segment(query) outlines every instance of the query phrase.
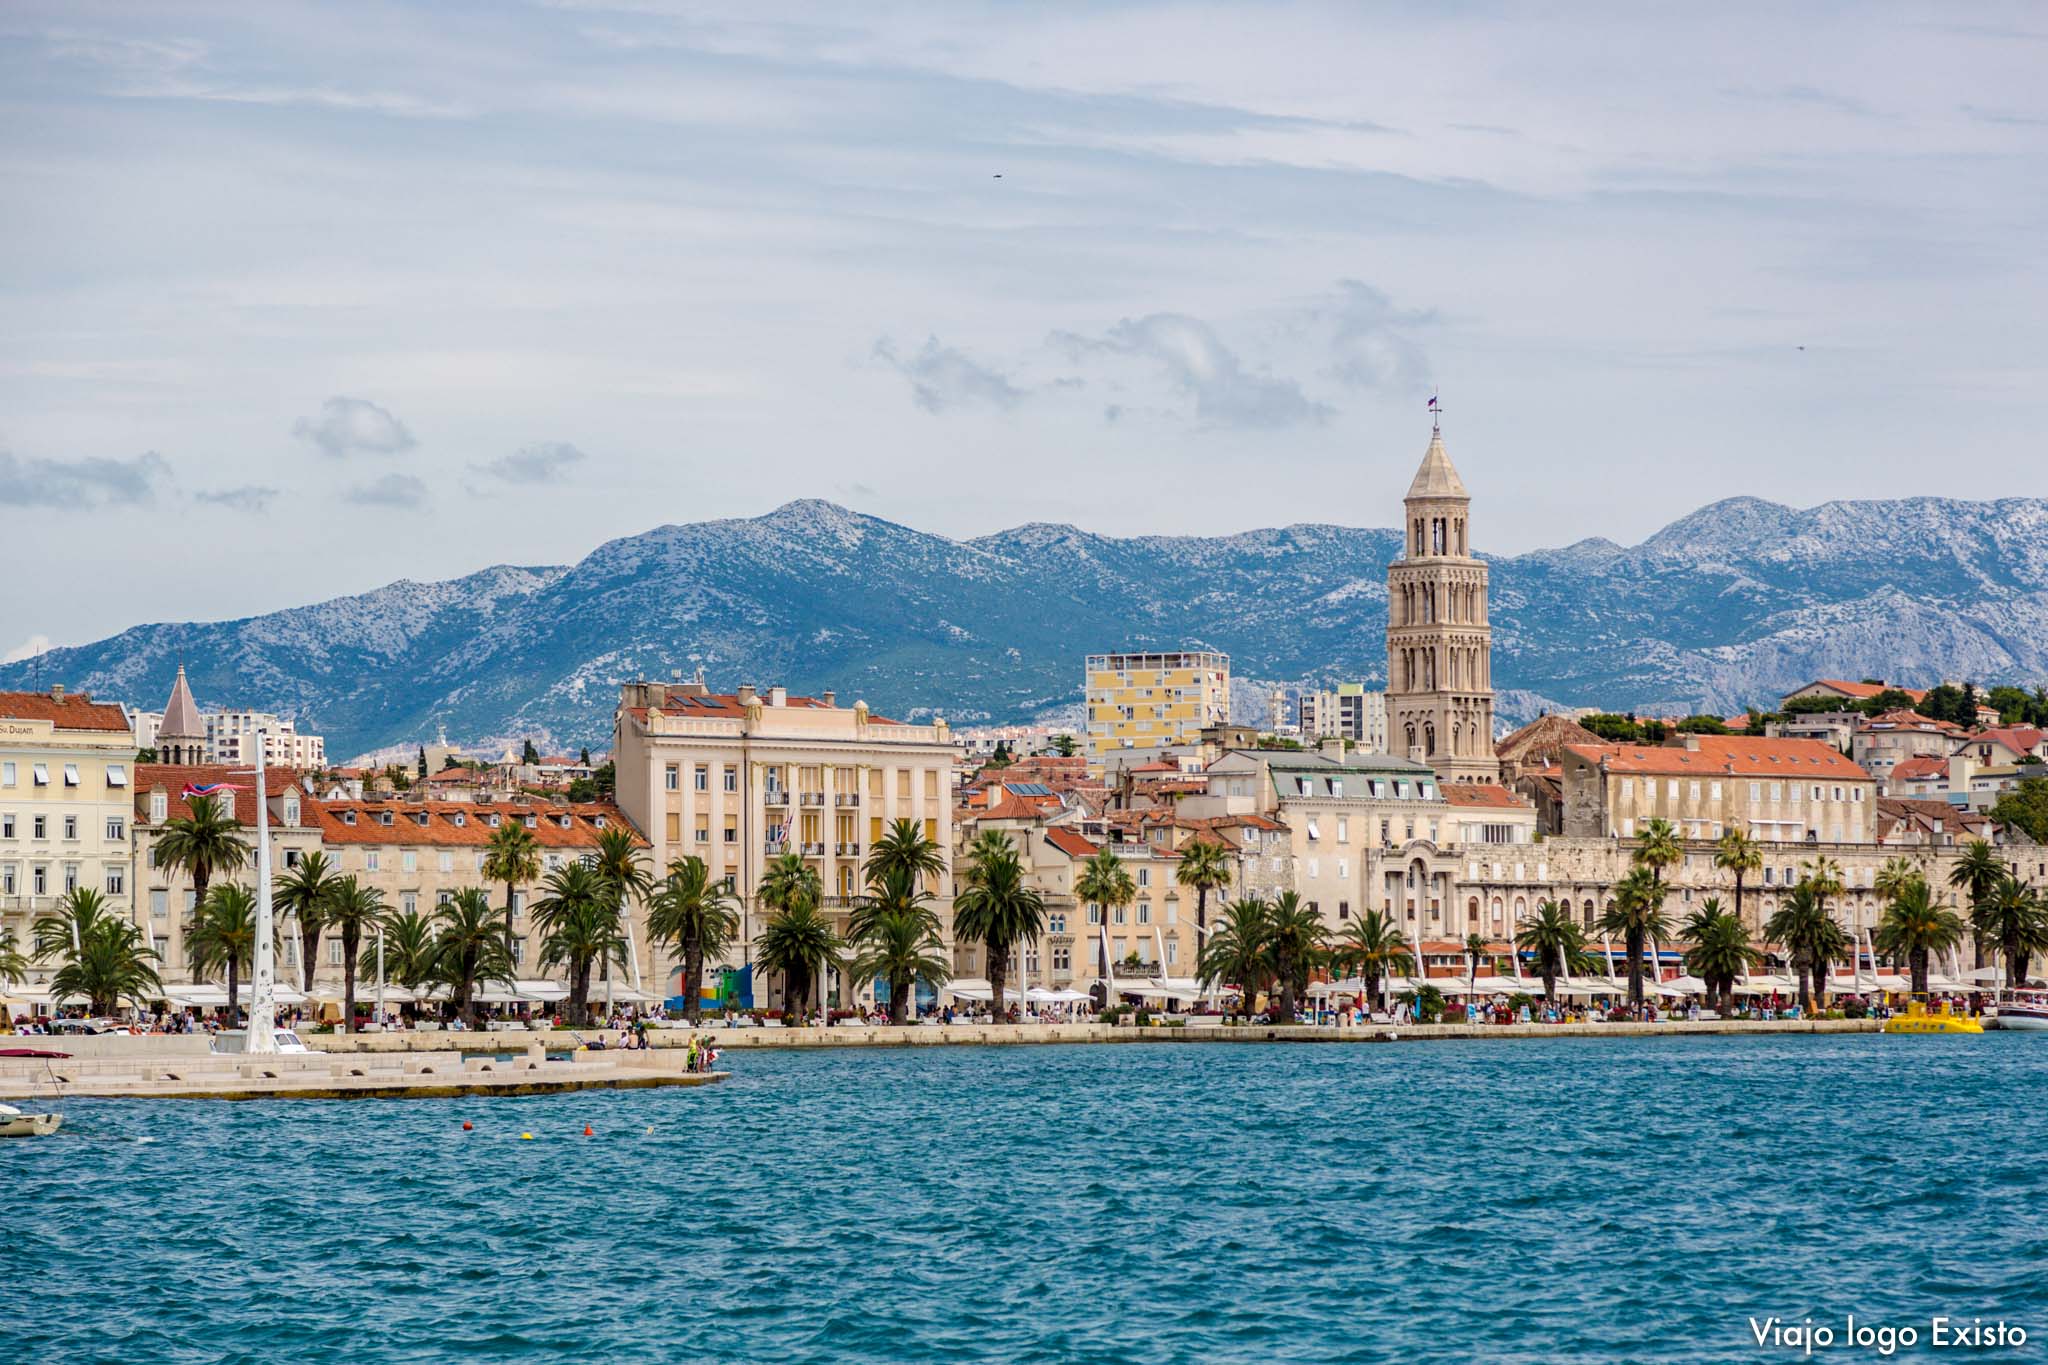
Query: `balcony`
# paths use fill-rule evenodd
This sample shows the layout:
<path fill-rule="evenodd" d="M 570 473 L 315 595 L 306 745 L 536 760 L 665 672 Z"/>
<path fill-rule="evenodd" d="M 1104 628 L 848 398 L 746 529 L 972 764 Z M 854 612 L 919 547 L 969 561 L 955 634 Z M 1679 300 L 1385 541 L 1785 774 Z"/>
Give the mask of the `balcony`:
<path fill-rule="evenodd" d="M 768 788 L 764 796 L 764 805 L 768 807 L 787 807 L 789 803 L 788 792 L 775 788 Z"/>
<path fill-rule="evenodd" d="M 861 845 L 857 842 L 840 842 L 835 845 L 835 856 L 842 857 L 858 857 L 861 852 Z"/>
<path fill-rule="evenodd" d="M 834 805 L 840 807 L 859 807 L 861 800 L 858 792 L 843 792 L 835 794 Z"/>
<path fill-rule="evenodd" d="M 780 855 L 786 851 L 788 846 L 787 841 L 770 839 L 764 841 L 763 849 L 765 854 L 772 857 Z"/>
<path fill-rule="evenodd" d="M 807 791 L 800 794 L 800 804 L 804 807 L 822 807 L 825 803 L 825 793 L 818 791 Z"/>
<path fill-rule="evenodd" d="M 805 857 L 822 857 L 825 853 L 826 845 L 822 842 L 807 842 L 802 845 L 802 852 Z"/>

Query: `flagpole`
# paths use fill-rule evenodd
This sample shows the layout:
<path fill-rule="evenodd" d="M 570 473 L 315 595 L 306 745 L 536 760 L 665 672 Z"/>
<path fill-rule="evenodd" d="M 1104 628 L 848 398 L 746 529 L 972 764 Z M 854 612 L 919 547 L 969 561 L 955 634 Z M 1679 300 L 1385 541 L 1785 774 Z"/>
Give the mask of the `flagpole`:
<path fill-rule="evenodd" d="M 258 902 L 251 989 L 252 999 L 245 1046 L 249 1053 L 272 1053 L 276 1051 L 275 1026 L 273 917 L 270 843 L 266 779 L 267 774 L 266 731 L 256 730 L 256 807 L 258 840 L 257 855 Z"/>

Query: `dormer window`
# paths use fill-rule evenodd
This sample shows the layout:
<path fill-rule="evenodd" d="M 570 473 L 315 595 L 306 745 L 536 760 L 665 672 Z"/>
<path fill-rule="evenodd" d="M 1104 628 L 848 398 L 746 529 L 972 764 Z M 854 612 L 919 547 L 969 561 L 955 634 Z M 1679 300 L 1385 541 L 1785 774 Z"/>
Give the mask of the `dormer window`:
<path fill-rule="evenodd" d="M 356 812 L 352 809 L 341 811 L 341 819 L 344 824 L 350 826 L 354 826 L 356 822 Z"/>
<path fill-rule="evenodd" d="M 602 814 L 593 817 L 593 823 L 596 828 L 601 830 L 606 828 L 606 818 Z"/>
<path fill-rule="evenodd" d="M 499 828 L 501 818 L 499 814 L 495 812 L 491 812 L 486 819 L 489 826 L 494 829 Z"/>
<path fill-rule="evenodd" d="M 152 824 L 161 824 L 167 819 L 167 793 L 160 789 L 151 791 L 149 799 L 149 808 L 150 820 Z"/>
<path fill-rule="evenodd" d="M 297 798 L 288 796 L 283 803 L 283 818 L 285 824 L 295 826 L 300 823 L 301 807 Z"/>
<path fill-rule="evenodd" d="M 465 815 L 461 812 L 454 812 L 451 817 L 452 824 L 458 827 L 463 827 L 466 823 Z"/>
<path fill-rule="evenodd" d="M 389 827 L 394 824 L 394 814 L 390 810 L 378 811 L 379 823 L 384 826 Z"/>
<path fill-rule="evenodd" d="M 564 830 L 569 830 L 572 826 L 572 818 L 565 814 L 558 816 L 558 826 Z"/>
<path fill-rule="evenodd" d="M 537 817 L 530 814 L 523 817 L 522 822 L 525 828 L 532 830 L 537 828 Z"/>
<path fill-rule="evenodd" d="M 416 823 L 421 828 L 426 828 L 429 824 L 430 817 L 427 812 L 423 811 L 415 814 Z"/>

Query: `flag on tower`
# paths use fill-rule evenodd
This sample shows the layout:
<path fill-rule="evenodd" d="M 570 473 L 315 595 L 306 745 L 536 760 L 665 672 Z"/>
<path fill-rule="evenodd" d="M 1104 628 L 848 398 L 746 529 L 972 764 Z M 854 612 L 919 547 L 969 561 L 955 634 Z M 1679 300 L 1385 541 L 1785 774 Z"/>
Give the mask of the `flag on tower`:
<path fill-rule="evenodd" d="M 1427 408 L 1431 411 L 1436 411 L 1438 408 L 1438 396 L 1432 395 L 1428 401 Z"/>

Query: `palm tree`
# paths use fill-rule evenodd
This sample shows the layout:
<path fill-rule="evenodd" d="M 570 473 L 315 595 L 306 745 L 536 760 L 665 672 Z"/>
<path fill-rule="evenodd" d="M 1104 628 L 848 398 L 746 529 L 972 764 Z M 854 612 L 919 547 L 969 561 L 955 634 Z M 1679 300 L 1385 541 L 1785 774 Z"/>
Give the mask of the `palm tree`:
<path fill-rule="evenodd" d="M 32 954 L 37 960 L 46 960 L 72 950 L 85 939 L 100 920 L 112 917 L 111 907 L 99 891 L 85 887 L 77 887 L 63 895 L 54 910 L 38 916 L 31 925 Z"/>
<path fill-rule="evenodd" d="M 358 955 L 365 933 L 375 931 L 387 921 L 386 907 L 381 891 L 359 884 L 355 875 L 339 878 L 332 887 L 326 906 L 326 924 L 337 933 L 342 948 L 344 1023 L 344 1032 L 355 1033 L 355 1006 Z"/>
<path fill-rule="evenodd" d="M 325 911 L 338 879 L 336 866 L 323 851 L 314 851 L 306 856 L 277 883 L 273 900 L 279 910 L 294 917 L 299 928 L 301 947 L 302 989 L 311 992 L 317 963 L 318 942 L 325 924 Z"/>
<path fill-rule="evenodd" d="M 1931 956 L 1954 946 L 1965 932 L 1962 917 L 1936 901 L 1926 881 L 1917 879 L 1904 886 L 1881 913 L 1874 940 L 1878 949 L 1898 960 L 1903 959 L 1910 965 L 1912 993 L 1923 1000 L 1928 992 L 1928 967 Z"/>
<path fill-rule="evenodd" d="M 608 902 L 621 921 L 621 936 L 626 945 L 629 960 L 631 955 L 631 906 L 636 903 L 644 906 L 654 887 L 654 879 L 641 855 L 642 844 L 630 830 L 611 824 L 599 834 L 594 859 L 595 869 L 613 890 Z"/>
<path fill-rule="evenodd" d="M 570 978 L 569 1013 L 573 1023 L 587 1026 L 590 977 L 594 963 L 624 961 L 626 943 L 620 930 L 614 884 L 593 866 L 578 859 L 548 874 L 544 883 L 545 895 L 534 904 L 533 927 L 542 937 L 542 966 L 567 966 Z"/>
<path fill-rule="evenodd" d="M 239 870 L 252 856 L 235 819 L 225 814 L 218 799 L 196 795 L 189 800 L 187 816 L 170 818 L 164 824 L 154 847 L 158 866 L 185 871 L 192 881 L 195 908 L 206 900 L 214 874 Z"/>
<path fill-rule="evenodd" d="M 1706 983 L 1709 997 L 1724 1013 L 1731 1008 L 1735 979 L 1753 970 L 1762 960 L 1762 953 L 1751 944 L 1749 931 L 1739 914 L 1724 910 L 1717 897 L 1708 897 L 1680 928 L 1679 937 L 1690 945 L 1684 956 L 1685 969 Z"/>
<path fill-rule="evenodd" d="M 54 997 L 84 996 L 93 1015 L 104 1016 L 114 1012 L 123 998 L 139 1004 L 160 995 L 163 986 L 155 967 L 160 958 L 147 943 L 140 928 L 124 918 L 105 913 L 90 920 L 76 945 L 65 943 L 58 968 L 51 977 L 50 988 Z"/>
<path fill-rule="evenodd" d="M 1475 930 L 1468 935 L 1464 945 L 1464 952 L 1468 959 L 1468 991 L 1476 989 L 1476 971 L 1480 961 L 1487 955 L 1487 939 Z"/>
<path fill-rule="evenodd" d="M 2000 877 L 1973 910 L 1969 921 L 1978 941 L 1997 944 L 2005 960 L 2008 985 L 2016 988 L 2024 984 L 2032 956 L 2048 949 L 2048 910 L 2038 893 L 2009 871 Z"/>
<path fill-rule="evenodd" d="M 514 906 L 517 888 L 535 881 L 540 876 L 542 855 L 539 843 L 517 815 L 505 818 L 486 843 L 485 856 L 480 872 L 486 879 L 504 884 L 506 891 L 504 914 L 505 933 L 508 944 L 514 931 Z"/>
<path fill-rule="evenodd" d="M 1004 836 L 1000 844 L 981 851 L 955 901 L 955 936 L 986 945 L 993 1016 L 999 1021 L 1004 1017 L 1003 992 L 1011 952 L 1015 947 L 1041 935 L 1045 929 L 1043 896 L 1029 882 L 1021 861 Z"/>
<path fill-rule="evenodd" d="M 185 926 L 186 955 L 193 970 L 202 977 L 216 970 L 224 971 L 230 1020 L 239 1023 L 241 1016 L 238 987 L 242 965 L 252 963 L 257 934 L 257 904 L 255 894 L 246 887 L 231 883 L 210 887 L 205 899 L 196 904 L 193 917 Z"/>
<path fill-rule="evenodd" d="M 1097 905 L 1103 922 L 1097 933 L 1100 973 L 1103 983 L 1105 1007 L 1108 1003 L 1107 992 L 1111 974 L 1106 926 L 1114 909 L 1131 903 L 1136 898 L 1136 888 L 1132 877 L 1112 850 L 1103 848 L 1085 862 L 1074 888 L 1076 896 L 1084 902 Z"/>
<path fill-rule="evenodd" d="M 1733 912 L 1739 920 L 1742 913 L 1745 882 L 1748 876 L 1760 870 L 1763 864 L 1763 850 L 1740 826 L 1730 826 L 1717 842 L 1714 858 L 1714 867 L 1733 874 L 1734 905 Z"/>
<path fill-rule="evenodd" d="M 1644 945 L 1651 938 L 1663 939 L 1669 936 L 1668 924 L 1663 915 L 1663 904 L 1669 889 L 1659 879 L 1653 866 L 1645 864 L 1638 866 L 1615 883 L 1613 899 L 1600 922 L 1603 932 L 1623 936 L 1626 948 L 1629 978 L 1629 996 L 1632 1007 L 1640 1009 L 1643 999 Z"/>
<path fill-rule="evenodd" d="M 908 818 L 899 818 L 891 822 L 883 836 L 871 846 L 863 873 L 871 883 L 878 877 L 884 878 L 905 873 L 919 881 L 941 874 L 945 868 L 944 854 L 935 841 L 928 838 L 919 822 Z"/>
<path fill-rule="evenodd" d="M 757 960 L 764 969 L 785 975 L 785 1023 L 792 1012 L 800 1016 L 809 997 L 812 981 L 821 979 L 826 966 L 843 945 L 827 919 L 819 911 L 814 901 L 798 897 L 789 901 L 768 919 L 754 945 Z"/>
<path fill-rule="evenodd" d="M 914 873 L 900 866 L 888 870 L 871 883 L 869 893 L 851 919 L 849 937 L 860 950 L 849 970 L 856 982 L 880 978 L 888 981 L 890 1021 L 896 1025 L 906 1022 L 908 1007 L 918 979 L 944 982 L 951 974 L 942 952 L 938 917 L 928 904 L 930 898 L 920 887 Z"/>
<path fill-rule="evenodd" d="M 1515 936 L 1515 947 L 1532 954 L 1535 970 L 1543 981 L 1545 1000 L 1554 998 L 1556 978 L 1586 969 L 1587 963 L 1582 929 L 1573 918 L 1569 906 L 1552 899 L 1538 901 L 1533 917 L 1522 924 Z"/>
<path fill-rule="evenodd" d="M 818 870 L 792 851 L 780 855 L 768 864 L 756 889 L 755 898 L 768 912 L 771 919 L 801 907 L 816 912 L 822 900 L 822 882 Z M 795 994 L 797 977 L 792 977 L 785 981 L 785 1012 L 794 1007 L 800 1012 L 808 1007 L 808 987 L 815 980 L 822 981 L 825 964 L 820 962 L 820 970 L 815 978 L 808 972 L 799 973 L 807 993 L 800 998 Z M 765 970 L 776 970 L 763 963 Z"/>
<path fill-rule="evenodd" d="M 462 889 L 436 909 L 433 976 L 450 987 L 452 1009 L 475 1025 L 480 1022 L 472 1002 L 476 986 L 485 982 L 510 979 L 514 970 L 507 923 L 490 904 L 486 892 L 477 887 Z"/>
<path fill-rule="evenodd" d="M 416 910 L 410 910 L 388 917 L 383 927 L 383 955 L 384 977 L 412 991 L 435 980 L 436 939 L 434 921 Z"/>
<path fill-rule="evenodd" d="M 1222 919 L 1201 947 L 1196 968 L 1205 988 L 1234 982 L 1240 988 L 1243 1010 L 1248 1014 L 1255 1008 L 1258 993 L 1267 978 L 1270 905 L 1258 897 L 1244 897 L 1224 907 Z"/>
<path fill-rule="evenodd" d="M 1973 918 L 1978 907 L 2007 869 L 1987 840 L 1977 839 L 1969 842 L 1950 870 L 1948 881 L 1950 887 L 1966 892 Z M 1980 968 L 1986 965 L 1986 944 L 1980 939 L 1973 943 L 1974 966 Z"/>
<path fill-rule="evenodd" d="M 703 965 L 707 957 L 716 959 L 725 953 L 739 931 L 738 901 L 723 880 L 713 880 L 704 859 L 692 856 L 670 862 L 667 876 L 648 899 L 647 932 L 651 943 L 666 943 L 682 961 L 681 989 L 684 996 L 686 1017 L 693 1027 L 700 1022 Z"/>
<path fill-rule="evenodd" d="M 31 960 L 18 949 L 13 929 L 0 929 L 0 991 L 9 985 L 26 981 Z"/>
<path fill-rule="evenodd" d="M 1676 830 L 1670 821 L 1656 817 L 1649 818 L 1637 837 L 1637 846 L 1633 854 L 1633 860 L 1637 866 L 1647 868 L 1656 882 L 1662 884 L 1664 870 L 1680 862 L 1684 854 Z"/>
<path fill-rule="evenodd" d="M 1225 890 L 1233 880 L 1233 860 L 1230 848 L 1219 841 L 1197 837 L 1182 848 L 1180 862 L 1175 875 L 1180 885 L 1194 888 L 1197 898 L 1197 938 L 1206 935 L 1206 900 L 1209 892 Z"/>
<path fill-rule="evenodd" d="M 1810 1009 L 1814 996 L 1809 984 L 1816 979 L 1824 985 L 1827 961 L 1844 941 L 1844 934 L 1823 906 L 1819 883 L 1803 877 L 1785 896 L 1780 907 L 1765 926 L 1765 935 L 1789 949 L 1799 985 L 1799 997 L 1802 1011 Z"/>
<path fill-rule="evenodd" d="M 1276 1022 L 1287 1025 L 1294 1021 L 1297 997 L 1306 990 L 1309 974 L 1317 963 L 1327 939 L 1327 931 L 1318 912 L 1312 909 L 1292 891 L 1284 891 L 1273 900 L 1267 920 L 1267 950 L 1270 967 L 1277 986 Z"/>
<path fill-rule="evenodd" d="M 1407 956 L 1411 947 L 1396 923 L 1381 911 L 1369 908 L 1357 919 L 1350 922 L 1331 948 L 1333 964 L 1344 970 L 1357 970 L 1366 984 L 1368 999 L 1375 1008 L 1385 1008 L 1383 982 L 1393 966 Z"/>

